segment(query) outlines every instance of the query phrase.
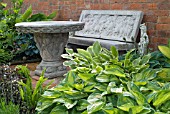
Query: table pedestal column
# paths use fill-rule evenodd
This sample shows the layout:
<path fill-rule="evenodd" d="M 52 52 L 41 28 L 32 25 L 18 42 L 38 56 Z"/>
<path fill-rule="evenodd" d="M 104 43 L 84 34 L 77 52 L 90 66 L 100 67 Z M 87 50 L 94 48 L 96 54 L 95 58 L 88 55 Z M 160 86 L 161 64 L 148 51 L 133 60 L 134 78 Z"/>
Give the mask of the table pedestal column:
<path fill-rule="evenodd" d="M 63 66 L 63 60 L 61 59 L 61 55 L 63 52 L 65 46 L 68 40 L 69 34 L 67 33 L 35 33 L 34 36 L 35 41 L 37 46 L 40 51 L 40 56 L 41 54 L 42 59 L 41 63 L 38 65 L 35 71 L 36 76 L 37 75 L 40 75 L 44 69 L 46 69 L 45 73 L 45 77 L 50 78 L 58 77 L 59 76 L 64 76 L 62 75 L 66 73 L 66 68 L 67 67 Z"/>

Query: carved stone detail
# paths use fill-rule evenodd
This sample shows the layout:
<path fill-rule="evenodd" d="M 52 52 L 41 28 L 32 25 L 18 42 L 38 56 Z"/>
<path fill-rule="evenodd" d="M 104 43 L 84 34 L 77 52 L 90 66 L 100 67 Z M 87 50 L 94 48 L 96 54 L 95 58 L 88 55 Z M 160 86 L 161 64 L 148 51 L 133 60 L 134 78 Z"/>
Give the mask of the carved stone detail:
<path fill-rule="evenodd" d="M 56 33 L 50 34 L 52 33 L 35 33 L 34 35 L 35 39 L 34 37 L 37 46 L 40 51 L 40 54 L 43 60 L 46 61 L 54 61 L 61 60 L 61 57 L 60 56 L 63 52 L 63 48 L 67 43 L 68 38 L 69 34 L 70 33 L 62 33 L 60 34 Z"/>
<path fill-rule="evenodd" d="M 132 11 L 114 10 L 84 10 L 81 15 L 80 20 L 80 21 L 85 23 L 84 29 L 80 31 L 75 32 L 75 36 L 79 36 L 86 37 L 104 39 L 118 41 L 126 41 L 124 40 L 125 38 L 127 42 L 135 42 L 135 39 L 137 35 L 136 32 L 138 32 L 138 28 L 141 20 L 140 18 L 142 17 L 142 12 L 138 11 Z"/>

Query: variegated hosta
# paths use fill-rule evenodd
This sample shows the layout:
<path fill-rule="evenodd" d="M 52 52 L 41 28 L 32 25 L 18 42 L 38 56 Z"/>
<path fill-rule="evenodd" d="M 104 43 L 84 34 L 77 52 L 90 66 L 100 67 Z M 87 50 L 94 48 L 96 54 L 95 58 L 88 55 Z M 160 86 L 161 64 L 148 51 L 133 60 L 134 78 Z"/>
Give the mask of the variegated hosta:
<path fill-rule="evenodd" d="M 128 51 L 123 60 L 119 60 L 118 52 L 115 47 L 111 47 L 110 51 L 104 48 L 103 49 L 97 41 L 91 46 L 86 49 L 88 50 L 78 49 L 78 53 L 74 53 L 71 49 L 66 49 L 68 54 L 63 54 L 62 57 L 70 59 L 63 64 L 72 68 L 66 75 L 66 78 L 57 86 L 46 91 L 45 92 L 40 99 L 36 109 L 40 114 L 128 114 L 126 113 L 135 114 L 150 114 L 169 113 L 170 109 L 170 83 L 161 77 L 157 75 L 162 69 L 154 69 L 150 68 L 148 63 L 150 58 L 150 54 L 134 59 L 132 52 L 135 50 Z"/>

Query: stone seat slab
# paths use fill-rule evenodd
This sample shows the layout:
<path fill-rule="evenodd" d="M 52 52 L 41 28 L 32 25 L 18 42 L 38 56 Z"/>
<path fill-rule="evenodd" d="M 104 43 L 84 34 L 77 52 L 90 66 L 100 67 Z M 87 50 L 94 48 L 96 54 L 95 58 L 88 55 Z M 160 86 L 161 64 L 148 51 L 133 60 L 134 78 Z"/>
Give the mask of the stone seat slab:
<path fill-rule="evenodd" d="M 85 37 L 77 37 L 71 36 L 68 41 L 70 44 L 79 44 L 81 41 L 81 45 L 84 46 L 94 45 L 92 44 L 96 41 L 100 42 L 101 46 L 106 48 L 109 49 L 110 49 L 110 47 L 114 45 L 118 50 L 129 50 L 135 48 L 135 47 L 134 43 L 129 43 L 117 41 L 113 41 L 104 39 L 91 38 L 87 37 L 89 38 Z"/>

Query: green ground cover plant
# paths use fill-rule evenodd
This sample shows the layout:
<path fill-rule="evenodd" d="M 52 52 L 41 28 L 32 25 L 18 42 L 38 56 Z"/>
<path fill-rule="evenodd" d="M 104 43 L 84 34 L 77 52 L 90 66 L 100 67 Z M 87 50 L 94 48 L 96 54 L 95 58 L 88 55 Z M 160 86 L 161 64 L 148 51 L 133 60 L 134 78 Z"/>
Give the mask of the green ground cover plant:
<path fill-rule="evenodd" d="M 99 43 L 96 42 L 91 46 L 86 49 L 88 50 L 78 49 L 76 54 L 72 49 L 66 49 L 67 54 L 63 54 L 62 57 L 69 60 L 64 62 L 64 66 L 68 66 L 72 69 L 66 74 L 66 77 L 59 85 L 44 92 L 44 93 L 40 99 L 36 108 L 39 114 L 166 114 L 170 112 L 170 83 L 168 79 L 168 74 L 164 74 L 162 77 L 162 68 L 156 68 L 150 67 L 149 61 L 152 57 L 151 54 L 144 55 L 143 57 L 133 57 L 136 56 L 132 53 L 136 50 L 132 50 L 126 53 L 124 59 L 119 60 L 119 56 L 118 52 L 113 45 L 110 50 L 101 47 Z"/>
<path fill-rule="evenodd" d="M 1 98 L 0 101 L 0 114 L 19 114 L 20 109 L 19 111 L 19 105 L 15 105 L 13 102 L 9 102 L 8 105 L 4 98 Z"/>

